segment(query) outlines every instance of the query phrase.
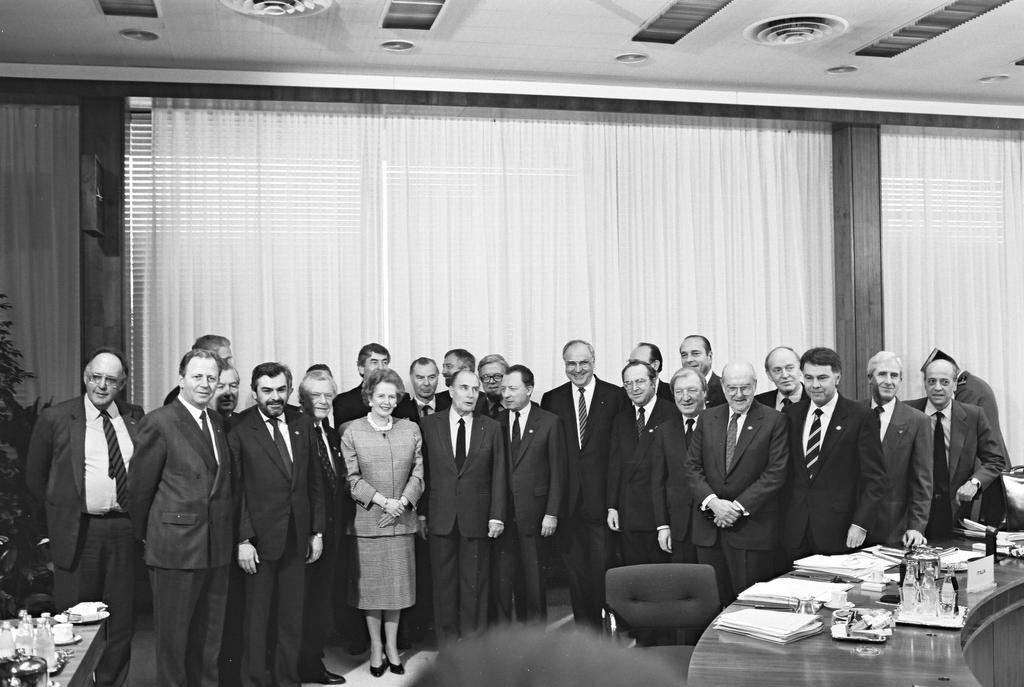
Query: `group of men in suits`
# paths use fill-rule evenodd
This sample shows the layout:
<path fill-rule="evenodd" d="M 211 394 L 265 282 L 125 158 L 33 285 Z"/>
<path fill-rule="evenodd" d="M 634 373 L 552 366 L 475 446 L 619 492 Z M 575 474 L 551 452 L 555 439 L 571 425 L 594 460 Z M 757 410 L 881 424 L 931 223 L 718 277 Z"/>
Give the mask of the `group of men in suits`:
<path fill-rule="evenodd" d="M 605 570 L 616 563 L 707 562 L 716 569 L 720 600 L 726 604 L 741 590 L 807 553 L 840 553 L 873 542 L 914 544 L 949 534 L 960 509 L 994 481 L 1007 462 L 1001 436 L 984 409 L 954 399 L 964 375 L 950 356 L 933 354 L 923 368 L 927 397 L 905 403 L 896 397 L 904 372 L 899 358 L 883 350 L 868 362 L 869 399 L 855 402 L 837 393 L 843 365 L 834 350 L 773 348 L 763 365 L 777 389 L 758 394 L 752 365 L 734 360 L 715 375 L 710 341 L 694 334 L 680 343 L 681 367 L 666 384 L 658 378 L 664 362 L 656 345 L 641 342 L 621 371 L 621 387 L 596 378 L 594 346 L 583 340 L 570 340 L 561 350 L 567 382 L 532 400 L 535 381 L 529 368 L 492 354 L 477 362 L 464 348 L 446 352 L 442 368 L 425 356 L 410 365 L 410 391 L 394 413 L 420 424 L 426 481 L 417 554 L 419 582 L 433 580 L 408 617 L 424 628 L 432 616 L 442 644 L 477 634 L 493 621 L 543 619 L 546 613 L 541 539 L 556 536 L 564 560 L 576 622 L 600 625 Z M 101 348 L 85 363 L 85 395 L 44 411 L 32 436 L 27 471 L 28 487 L 46 507 L 59 606 L 100 598 L 111 608 L 106 648 L 95 677 L 101 686 L 125 683 L 132 631 L 133 565 L 141 541 L 154 595 L 160 685 L 218 685 L 218 659 L 232 565 L 245 572 L 241 684 L 297 684 L 300 679 L 335 684 L 344 680 L 323 668 L 322 651 L 334 597 L 342 597 L 350 544 L 343 533 L 352 502 L 347 496 L 337 428 L 367 412 L 357 387 L 340 395 L 326 366 L 311 367 L 300 385 L 301 411 L 286 404 L 293 383 L 287 367 L 265 362 L 252 372 L 255 407 L 236 415 L 238 374 L 210 349 L 194 348 L 180 361 L 178 393 L 169 404 L 146 415 L 117 398 L 127 376 L 127 363 L 117 351 Z M 366 344 L 356 357 L 359 374 L 390 364 L 390 353 L 380 344 Z M 437 392 L 440 374 L 449 390 Z"/>

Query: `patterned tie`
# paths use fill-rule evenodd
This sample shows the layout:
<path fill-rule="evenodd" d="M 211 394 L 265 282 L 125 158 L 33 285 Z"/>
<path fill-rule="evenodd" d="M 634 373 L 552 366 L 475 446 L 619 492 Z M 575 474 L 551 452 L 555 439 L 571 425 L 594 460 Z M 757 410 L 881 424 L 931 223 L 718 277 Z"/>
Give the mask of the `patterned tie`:
<path fill-rule="evenodd" d="M 466 460 L 466 429 L 464 419 L 460 418 L 458 421 L 458 426 L 455 450 L 455 459 L 457 468 L 460 472 Z"/>
<path fill-rule="evenodd" d="M 740 414 L 736 413 L 732 413 L 727 431 L 725 461 L 725 470 L 727 474 L 730 471 L 733 464 L 734 458 L 735 447 L 737 439 L 737 424 Z"/>
<path fill-rule="evenodd" d="M 207 418 L 208 411 L 204 410 L 200 412 L 201 431 L 211 452 L 214 457 L 215 463 L 217 460 L 217 455 L 215 450 L 213 437 Z"/>
<path fill-rule="evenodd" d="M 329 489 L 332 495 L 336 493 L 337 477 L 328 449 L 325 443 L 325 436 L 322 426 L 316 426 L 318 452 L 323 473 Z"/>
<path fill-rule="evenodd" d="M 580 449 L 584 441 L 587 424 L 587 409 L 585 399 L 585 391 L 583 387 L 578 388 L 579 393 L 578 404 L 578 416 L 579 438 Z"/>
<path fill-rule="evenodd" d="M 115 430 L 107 410 L 103 408 L 100 412 L 103 424 L 104 433 L 108 449 L 108 477 L 115 480 L 117 501 L 122 510 L 126 510 L 128 506 L 127 475 Z"/>
<path fill-rule="evenodd" d="M 292 462 L 287 445 L 279 429 L 279 424 L 277 418 L 271 418 L 266 421 L 271 425 L 273 432 L 273 437 L 280 457 L 289 477 L 291 477 L 292 471 Z"/>
<path fill-rule="evenodd" d="M 944 416 L 941 411 L 934 413 L 933 464 L 933 502 L 927 528 L 926 536 L 940 536 L 949 535 L 953 525 L 952 507 L 950 503 L 950 478 L 947 459 L 945 434 L 942 422 Z"/>
<path fill-rule="evenodd" d="M 810 478 L 813 479 L 815 475 L 815 469 L 817 465 L 820 452 L 821 434 L 821 424 L 820 419 L 823 412 L 819 407 L 814 410 L 814 417 L 807 442 L 805 454 L 806 467 Z"/>
<path fill-rule="evenodd" d="M 518 451 L 521 441 L 520 416 L 520 411 L 515 411 L 515 417 L 512 428 L 511 439 L 512 456 L 514 457 L 518 455 Z"/>
<path fill-rule="evenodd" d="M 638 437 L 642 436 L 644 430 L 645 424 L 645 409 L 642 405 L 638 411 L 636 421 L 636 425 Z"/>

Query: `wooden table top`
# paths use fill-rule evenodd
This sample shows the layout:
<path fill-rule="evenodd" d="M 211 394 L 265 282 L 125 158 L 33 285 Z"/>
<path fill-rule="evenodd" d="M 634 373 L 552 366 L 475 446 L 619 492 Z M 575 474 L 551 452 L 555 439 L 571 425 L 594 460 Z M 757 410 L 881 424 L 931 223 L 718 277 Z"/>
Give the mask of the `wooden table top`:
<path fill-rule="evenodd" d="M 899 625 L 885 644 L 869 644 L 834 641 L 828 631 L 832 612 L 824 607 L 819 613 L 825 621 L 825 630 L 820 634 L 786 645 L 777 645 L 769 642 L 709 628 L 702 637 L 693 653 L 688 676 L 690 684 L 706 687 L 797 687 L 826 684 L 832 687 L 946 687 L 950 685 L 976 687 L 980 684 L 969 669 L 963 653 L 961 631 Z M 1024 562 L 1016 559 L 998 562 L 995 572 L 996 588 L 966 596 L 966 604 L 969 609 L 1013 587 L 1024 585 Z M 878 603 L 881 592 L 866 592 L 856 585 L 849 591 L 849 599 L 859 606 L 889 608 Z M 878 655 L 863 655 L 856 652 L 857 647 L 878 647 Z M 957 575 L 962 590 L 966 587 L 963 573 Z M 733 605 L 722 612 L 727 613 L 745 607 Z M 968 629 L 979 620 L 968 615 Z M 895 585 L 889 585 L 886 591 L 892 593 Z M 961 591 L 961 604 L 966 595 Z M 968 542 L 956 542 L 963 547 Z"/>

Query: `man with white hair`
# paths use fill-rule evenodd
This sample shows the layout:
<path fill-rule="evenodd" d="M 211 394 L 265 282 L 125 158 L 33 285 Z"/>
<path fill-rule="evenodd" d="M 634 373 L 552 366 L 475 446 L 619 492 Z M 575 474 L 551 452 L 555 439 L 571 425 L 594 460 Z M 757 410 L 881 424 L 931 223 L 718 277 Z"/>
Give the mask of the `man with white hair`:
<path fill-rule="evenodd" d="M 860 402 L 871 409 L 879 416 L 883 456 L 888 478 L 888 498 L 884 499 L 875 525 L 869 528 L 872 540 L 887 544 L 912 546 L 925 543 L 924 532 L 927 524 L 932 496 L 932 428 L 928 417 L 922 412 L 897 399 L 897 392 L 902 379 L 902 361 L 894 352 L 880 351 L 867 362 L 867 373 L 871 398 Z"/>

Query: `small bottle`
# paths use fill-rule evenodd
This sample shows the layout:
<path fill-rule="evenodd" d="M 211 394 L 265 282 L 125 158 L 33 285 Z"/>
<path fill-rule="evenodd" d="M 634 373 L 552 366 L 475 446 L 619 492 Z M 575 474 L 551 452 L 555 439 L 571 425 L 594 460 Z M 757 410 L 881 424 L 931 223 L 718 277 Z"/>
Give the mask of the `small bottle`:
<path fill-rule="evenodd" d="M 19 612 L 19 619 L 18 626 L 14 634 L 15 646 L 17 650 L 23 652 L 27 655 L 32 655 L 33 649 L 34 635 L 31 618 L 25 610 Z"/>
<path fill-rule="evenodd" d="M 916 576 L 916 566 L 909 564 L 905 575 L 901 589 L 901 611 L 902 615 L 914 615 L 918 613 L 918 588 Z"/>
<path fill-rule="evenodd" d="M 41 613 L 40 619 L 48 625 L 52 627 L 53 623 L 52 614 L 48 612 L 43 612 L 45 613 Z"/>
<path fill-rule="evenodd" d="M 941 615 L 948 617 L 953 616 L 956 603 L 956 598 L 957 594 L 951 578 L 955 579 L 951 573 L 944 578 L 941 587 L 939 597 L 940 601 Z"/>
<path fill-rule="evenodd" d="M 930 569 L 925 571 L 922 579 L 920 591 L 920 607 L 919 612 L 924 615 L 933 616 L 938 615 L 939 597 L 939 592 L 933 570 Z"/>
<path fill-rule="evenodd" d="M 34 655 L 46 661 L 47 667 L 47 675 L 51 673 L 56 664 L 56 650 L 52 634 L 52 629 L 44 618 L 40 618 L 36 628 L 35 637 L 35 648 Z"/>
<path fill-rule="evenodd" d="M 14 630 L 9 621 L 4 621 L 0 626 L 0 660 L 12 659 L 15 655 L 15 649 Z"/>

